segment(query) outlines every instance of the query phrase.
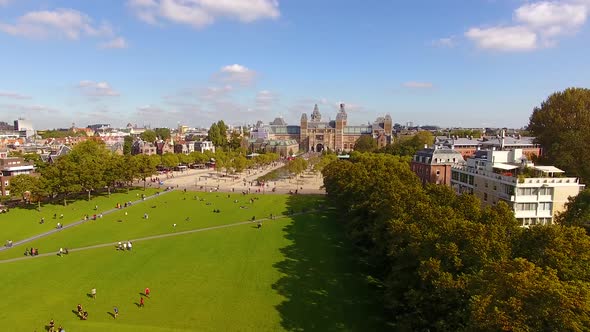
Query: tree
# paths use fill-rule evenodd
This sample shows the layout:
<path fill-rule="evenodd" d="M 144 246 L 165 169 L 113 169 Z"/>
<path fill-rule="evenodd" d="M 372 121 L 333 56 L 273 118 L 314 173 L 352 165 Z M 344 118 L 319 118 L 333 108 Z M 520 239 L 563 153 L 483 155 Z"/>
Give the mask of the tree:
<path fill-rule="evenodd" d="M 110 159 L 111 152 L 107 150 L 103 141 L 87 140 L 74 146 L 71 152 L 59 159 L 69 159 L 74 165 L 74 174 L 76 178 L 76 184 L 80 186 L 82 190 L 87 191 L 89 201 L 91 197 L 91 192 L 104 187 L 106 184 L 104 174 L 107 164 Z"/>
<path fill-rule="evenodd" d="M 377 142 L 371 135 L 363 135 L 359 137 L 355 143 L 354 148 L 355 151 L 364 152 L 371 152 L 375 151 L 378 147 Z"/>
<path fill-rule="evenodd" d="M 233 131 L 230 136 L 229 144 L 229 148 L 232 150 L 236 150 L 240 149 L 242 142 L 242 138 L 239 132 L 237 131 Z"/>
<path fill-rule="evenodd" d="M 519 258 L 512 260 L 508 260 L 490 263 L 481 273 L 469 278 L 470 297 L 468 330 L 473 331 L 586 331 L 590 325 L 590 290 L 587 283 L 560 281 L 555 271 L 550 269 L 543 269 L 524 259 Z"/>
<path fill-rule="evenodd" d="M 163 154 L 161 159 L 162 161 L 162 165 L 168 167 L 173 167 L 178 166 L 179 162 L 179 159 L 177 155 L 173 153 L 167 153 Z"/>
<path fill-rule="evenodd" d="M 212 141 L 215 147 L 219 148 L 223 148 L 227 146 L 228 141 L 227 140 L 227 125 L 221 120 L 216 123 L 212 124 L 208 132 L 208 140 Z"/>
<path fill-rule="evenodd" d="M 156 137 L 158 137 L 163 140 L 167 140 L 171 138 L 171 132 L 169 128 L 157 128 L 153 130 L 155 131 Z"/>
<path fill-rule="evenodd" d="M 140 134 L 140 137 L 143 141 L 152 143 L 156 141 L 157 137 L 157 135 L 155 131 L 151 130 L 145 130 L 144 132 Z"/>
<path fill-rule="evenodd" d="M 541 103 L 540 107 L 535 107 L 529 121 L 528 128 L 536 138 L 536 142 L 542 145 L 543 151 L 541 162 L 546 162 L 563 169 L 569 174 L 579 177 L 584 181 L 590 181 L 590 146 L 588 142 L 590 138 L 590 89 L 578 88 L 569 88 L 561 92 L 554 93 Z"/>
<path fill-rule="evenodd" d="M 133 141 L 134 141 L 132 136 L 126 136 L 124 137 L 123 154 L 126 155 L 130 155 L 132 151 L 132 149 Z"/>
<path fill-rule="evenodd" d="M 11 197 L 25 199 L 25 193 L 33 194 L 39 192 L 39 178 L 37 177 L 26 174 L 21 174 L 11 178 L 8 188 Z"/>
<path fill-rule="evenodd" d="M 569 226 L 576 226 L 585 228 L 590 235 L 590 189 L 585 189 L 576 196 L 568 198 L 568 201 L 565 205 L 566 209 L 557 215 L 556 220 L 558 224 Z"/>

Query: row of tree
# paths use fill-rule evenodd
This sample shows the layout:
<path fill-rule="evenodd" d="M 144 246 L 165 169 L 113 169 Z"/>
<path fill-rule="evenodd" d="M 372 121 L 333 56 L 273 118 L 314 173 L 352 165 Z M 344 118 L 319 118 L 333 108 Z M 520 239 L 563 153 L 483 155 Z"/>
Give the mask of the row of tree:
<path fill-rule="evenodd" d="M 424 189 L 405 161 L 399 156 L 366 153 L 353 155 L 350 161 L 333 161 L 323 168 L 324 183 L 329 201 L 339 212 L 360 253 L 370 262 L 375 277 L 382 282 L 384 301 L 394 318 L 395 330 L 413 331 L 581 331 L 590 329 L 590 239 L 582 228 L 565 226 L 542 226 L 525 229 L 517 226 L 512 210 L 504 202 L 484 209 L 474 195 L 457 195 L 447 186 L 429 186 Z"/>
<path fill-rule="evenodd" d="M 92 192 L 111 189 L 120 186 L 130 186 L 134 180 L 142 179 L 145 185 L 148 177 L 156 174 L 158 166 L 167 167 L 173 167 L 183 164 L 197 164 L 214 163 L 217 170 L 229 173 L 240 172 L 247 168 L 262 165 L 267 165 L 279 159 L 278 154 L 262 154 L 252 159 L 246 159 L 243 152 L 237 151 L 231 152 L 219 151 L 215 153 L 208 151 L 204 153 L 196 152 L 187 155 L 168 153 L 161 155 L 118 155 L 108 150 L 102 140 L 88 140 L 74 146 L 71 152 L 59 158 L 53 163 L 46 163 L 35 157 L 35 164 L 40 176 L 30 175 L 19 175 L 11 179 L 9 189 L 12 197 L 28 197 L 35 200 L 47 197 L 60 197 L 64 199 L 64 205 L 67 198 L 73 194 L 84 192 L 91 198 Z"/>

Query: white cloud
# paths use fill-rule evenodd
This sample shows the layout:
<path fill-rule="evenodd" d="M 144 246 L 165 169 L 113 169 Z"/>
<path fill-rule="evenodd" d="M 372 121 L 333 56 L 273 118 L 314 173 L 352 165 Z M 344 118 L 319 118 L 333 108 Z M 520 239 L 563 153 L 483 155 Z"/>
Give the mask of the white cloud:
<path fill-rule="evenodd" d="M 546 1 L 530 2 L 522 5 L 515 10 L 513 16 L 514 24 L 503 26 L 494 26 L 487 28 L 480 28 L 474 27 L 465 32 L 465 36 L 475 42 L 479 48 L 503 51 L 527 51 L 556 45 L 559 36 L 575 34 L 586 22 L 590 8 L 590 0 L 560 0 L 558 1 Z"/>
<path fill-rule="evenodd" d="M 455 46 L 456 46 L 456 38 L 454 36 L 450 37 L 440 38 L 431 42 L 431 45 L 437 47 L 444 47 L 451 48 Z"/>
<path fill-rule="evenodd" d="M 468 38 L 475 42 L 479 48 L 506 51 L 523 51 L 535 49 L 537 46 L 537 35 L 526 27 L 518 26 L 511 27 L 496 27 L 479 29 L 481 28 L 470 28 L 465 34 Z"/>
<path fill-rule="evenodd" d="M 256 79 L 257 73 L 253 70 L 241 65 L 237 64 L 228 65 L 221 68 L 220 72 L 214 75 L 214 78 L 219 81 L 230 84 L 249 85 Z"/>
<path fill-rule="evenodd" d="M 139 19 L 147 23 L 156 24 L 162 19 L 176 23 L 189 25 L 198 28 L 214 23 L 217 18 L 227 18 L 236 20 L 247 23 L 262 19 L 277 19 L 280 15 L 278 0 L 129 0 L 128 4 Z"/>
<path fill-rule="evenodd" d="M 7 91 L 0 91 L 0 97 L 4 97 L 14 99 L 31 99 L 31 96 L 24 95 L 19 93 Z"/>
<path fill-rule="evenodd" d="M 574 31 L 586 22 L 588 9 L 586 6 L 581 3 L 538 2 L 526 4 L 516 9 L 515 14 L 516 21 L 520 22 L 547 35 L 552 36 Z"/>
<path fill-rule="evenodd" d="M 434 87 L 434 85 L 430 82 L 422 82 L 410 81 L 402 84 L 402 86 L 406 88 L 417 89 L 430 89 Z"/>
<path fill-rule="evenodd" d="M 105 49 L 123 49 L 128 47 L 128 45 L 126 41 L 123 37 L 118 37 L 109 41 L 99 44 L 100 48 Z"/>
<path fill-rule="evenodd" d="M 85 95 L 91 97 L 104 97 L 119 96 L 120 94 L 111 87 L 109 83 L 105 82 L 97 82 L 85 80 L 79 82 L 77 86 L 81 91 Z"/>
<path fill-rule="evenodd" d="M 83 36 L 109 36 L 113 34 L 112 29 L 108 23 L 103 23 L 99 25 L 95 25 L 89 16 L 81 12 L 71 9 L 58 9 L 54 11 L 40 11 L 30 12 L 18 18 L 14 24 L 10 24 L 0 23 L 0 31 L 13 35 L 31 38 L 64 37 L 68 39 L 76 40 Z"/>

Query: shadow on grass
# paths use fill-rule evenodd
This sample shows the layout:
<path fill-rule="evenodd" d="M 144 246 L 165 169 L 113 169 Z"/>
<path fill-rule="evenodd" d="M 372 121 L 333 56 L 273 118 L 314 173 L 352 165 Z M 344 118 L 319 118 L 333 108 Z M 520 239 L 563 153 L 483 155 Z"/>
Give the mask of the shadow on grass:
<path fill-rule="evenodd" d="M 114 319 L 115 318 L 115 314 L 111 312 L 107 312 L 107 314 L 108 314 Z"/>
<path fill-rule="evenodd" d="M 88 293 L 86 294 L 88 298 L 94 298 L 92 294 L 90 293 Z"/>
<path fill-rule="evenodd" d="M 292 217 L 294 221 L 284 228 L 285 236 L 292 243 L 280 250 L 286 259 L 273 265 L 284 276 L 271 286 L 286 299 L 276 307 L 281 316 L 283 328 L 289 331 L 385 331 L 392 330 L 391 325 L 387 323 L 384 307 L 380 300 L 381 296 L 376 289 L 371 287 L 364 267 L 355 258 L 355 251 L 344 235 L 344 226 L 336 221 L 333 212 L 320 212 Z M 302 208 L 296 197 L 292 197 L 294 209 Z M 317 202 L 307 209 L 317 208 Z"/>

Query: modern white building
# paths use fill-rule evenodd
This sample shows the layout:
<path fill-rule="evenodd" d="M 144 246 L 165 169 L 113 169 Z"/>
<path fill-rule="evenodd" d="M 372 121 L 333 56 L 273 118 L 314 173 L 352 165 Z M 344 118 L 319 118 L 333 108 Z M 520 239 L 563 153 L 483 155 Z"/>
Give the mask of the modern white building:
<path fill-rule="evenodd" d="M 18 118 L 20 119 L 14 121 L 14 130 L 18 132 L 20 137 L 27 138 L 35 135 L 35 131 L 32 122 L 21 118 Z"/>
<path fill-rule="evenodd" d="M 194 151 L 198 151 L 202 153 L 206 151 L 210 151 L 214 153 L 215 151 L 215 146 L 214 146 L 212 141 L 201 141 L 199 142 L 195 142 L 194 147 Z"/>
<path fill-rule="evenodd" d="M 558 213 L 564 210 L 569 197 L 575 197 L 585 186 L 579 183 L 578 178 L 565 176 L 563 171 L 553 166 L 538 166 L 527 160 L 520 148 L 508 151 L 483 150 L 476 152 L 473 158 L 468 159 L 464 166 L 453 166 L 451 173 L 451 185 L 457 193 L 467 192 L 478 196 L 485 205 L 494 205 L 500 201 L 504 201 L 513 209 L 516 219 L 524 226 L 551 224 Z"/>

